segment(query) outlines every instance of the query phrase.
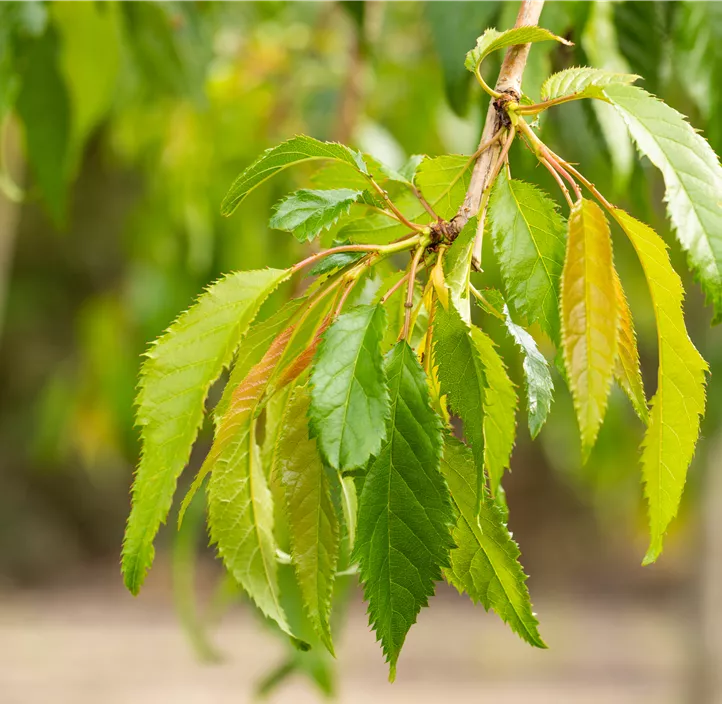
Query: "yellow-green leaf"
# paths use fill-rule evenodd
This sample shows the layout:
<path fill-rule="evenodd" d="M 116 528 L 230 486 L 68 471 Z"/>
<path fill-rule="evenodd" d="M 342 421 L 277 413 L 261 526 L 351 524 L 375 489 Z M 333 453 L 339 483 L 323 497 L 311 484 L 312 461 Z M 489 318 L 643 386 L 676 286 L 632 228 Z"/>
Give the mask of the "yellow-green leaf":
<path fill-rule="evenodd" d="M 339 553 L 339 520 L 331 497 L 330 468 L 324 466 L 314 439 L 309 437 L 307 416 L 310 403 L 310 395 L 307 387 L 298 387 L 287 406 L 282 423 L 283 427 L 275 454 L 278 468 L 285 494 L 292 558 L 300 591 L 311 622 L 319 637 L 330 652 L 334 654 L 330 623 L 332 593 Z"/>
<path fill-rule="evenodd" d="M 657 391 L 651 402 L 650 422 L 643 442 L 642 459 L 645 493 L 649 506 L 651 542 L 643 563 L 653 563 L 662 551 L 663 537 L 669 524 L 676 514 L 699 433 L 700 419 L 705 410 L 705 376 L 708 366 L 690 340 L 686 330 L 683 312 L 683 290 L 680 278 L 672 267 L 663 241 L 650 227 L 638 221 L 622 210 L 615 209 L 614 216 L 629 238 L 636 251 L 644 270 L 651 296 L 657 323 L 659 356 L 658 384 Z"/>
<path fill-rule="evenodd" d="M 614 270 L 614 283 L 619 317 L 618 334 L 618 355 L 615 367 L 615 378 L 628 397 L 635 411 L 641 420 L 646 424 L 648 423 L 648 407 L 641 374 L 639 357 L 634 326 L 630 309 L 618 273 Z"/>
<path fill-rule="evenodd" d="M 610 386 L 612 382 L 617 351 L 618 312 L 615 292 L 611 237 L 608 222 L 597 204 L 584 199 L 575 205 L 571 212 L 565 261 L 562 276 L 561 292 L 562 324 L 562 342 L 565 363 L 581 433 L 583 458 L 587 458 L 594 444 L 605 414 Z"/>

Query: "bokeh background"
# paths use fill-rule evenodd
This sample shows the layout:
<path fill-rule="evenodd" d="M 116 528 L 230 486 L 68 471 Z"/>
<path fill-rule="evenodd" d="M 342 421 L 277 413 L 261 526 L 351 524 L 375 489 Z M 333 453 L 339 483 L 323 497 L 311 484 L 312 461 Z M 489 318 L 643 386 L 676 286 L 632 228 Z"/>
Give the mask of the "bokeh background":
<path fill-rule="evenodd" d="M 570 398 L 559 375 L 551 419 L 533 445 L 522 421 L 507 488 L 513 528 L 549 651 L 532 651 L 482 608 L 475 608 L 443 585 L 408 637 L 396 684 L 390 685 L 355 585 L 350 585 L 335 667 L 320 655 L 303 658 L 286 647 L 226 580 L 206 543 L 201 506 L 181 534 L 168 527 L 159 536 L 159 556 L 142 595 L 135 600 L 121 589 L 118 556 L 139 442 L 131 411 L 141 351 L 205 285 L 226 270 L 288 265 L 305 252 L 290 236 L 267 228 L 270 205 L 303 181 L 304 171 L 290 171 L 256 191 L 231 219 L 220 218 L 219 204 L 233 178 L 264 149 L 297 133 L 345 141 L 395 166 L 412 154 L 473 153 L 487 104 L 463 67 L 463 56 L 486 26 L 512 27 L 518 4 L 479 2 L 83 2 L 0 2 L 0 703 L 9 704 L 239 703 L 264 694 L 279 702 L 310 702 L 332 692 L 343 702 L 635 702 L 711 704 L 722 701 L 722 391 L 722 332 L 708 327 L 711 316 L 665 221 L 662 178 L 634 150 L 607 106 L 571 103 L 542 118 L 542 135 L 553 149 L 576 163 L 609 198 L 651 224 L 666 238 L 688 289 L 686 314 L 693 339 L 710 363 L 709 409 L 681 511 L 659 564 L 642 569 L 646 526 L 638 459 L 643 429 L 621 394 L 615 393 L 596 450 L 583 468 Z M 641 74 L 644 86 L 690 117 L 718 151 L 722 150 L 722 4 L 715 2 L 551 2 L 546 3 L 540 24 L 576 42 L 573 47 L 534 45 L 522 87 L 534 98 L 548 72 L 581 64 Z M 615 255 L 635 314 L 648 396 L 654 392 L 656 367 L 654 323 L 641 271 L 621 237 Z M 557 197 L 555 185 L 517 146 L 511 155 L 514 176 L 540 182 Z M 480 286 L 499 281 L 490 252 Z M 191 461 L 196 467 L 210 443 L 206 427 Z M 517 380 L 521 360 L 502 344 Z M 485 67 L 492 83 L 500 61 L 492 58 Z"/>

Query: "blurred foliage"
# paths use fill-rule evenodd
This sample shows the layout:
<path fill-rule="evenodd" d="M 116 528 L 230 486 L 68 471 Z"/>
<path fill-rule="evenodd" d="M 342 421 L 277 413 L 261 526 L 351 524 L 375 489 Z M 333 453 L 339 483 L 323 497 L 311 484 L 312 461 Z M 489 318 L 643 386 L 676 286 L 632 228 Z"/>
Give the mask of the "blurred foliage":
<path fill-rule="evenodd" d="M 227 270 L 287 265 L 305 250 L 292 236 L 267 228 L 269 209 L 299 177 L 290 172 L 257 190 L 232 220 L 220 217 L 219 204 L 233 178 L 264 149 L 297 133 L 345 141 L 397 167 L 411 154 L 469 153 L 475 150 L 487 103 L 463 67 L 463 56 L 486 26 L 511 27 L 518 7 L 514 2 L 246 2 L 242 3 L 134 2 L 73 3 L 0 2 L 0 189 L 0 325 L 0 574 L 9 579 L 33 578 L 78 560 L 117 552 L 127 507 L 127 490 L 138 449 L 131 409 L 141 351 L 205 285 Z M 541 25 L 576 42 L 572 48 L 547 43 L 533 47 L 522 87 L 534 98 L 548 72 L 582 64 L 618 66 L 644 76 L 644 86 L 690 116 L 719 153 L 722 149 L 722 4 L 711 2 L 546 2 Z M 636 467 L 642 428 L 619 395 L 614 397 L 592 461 L 581 468 L 570 398 L 560 393 L 541 437 L 544 457 L 532 456 L 523 444 L 515 452 L 519 462 L 553 468 L 595 507 L 611 541 L 625 523 L 642 534 L 644 519 Z M 608 106 L 571 103 L 542 118 L 547 144 L 585 166 L 585 173 L 610 198 L 656 228 L 670 242 L 677 271 L 687 270 L 670 234 L 661 201 L 661 180 L 648 163 L 628 159 L 629 146 L 610 138 Z M 720 330 L 707 331 L 710 315 L 696 286 L 686 280 L 688 323 L 694 340 L 712 366 L 706 436 L 715 433 L 722 409 Z M 652 315 L 640 268 L 620 237 L 618 269 L 630 294 L 644 369 L 655 370 L 656 346 Z M 515 176 L 541 182 L 551 194 L 557 190 L 529 153 L 518 150 L 511 157 Z M 333 688 L 326 667 L 291 653 L 276 675 L 306 668 L 325 690 Z M 492 250 L 487 251 L 482 288 L 499 283 Z M 26 169 L 10 162 L 14 140 L 24 148 Z M 484 322 L 504 349 L 508 344 L 492 318 Z M 18 226 L 5 226 L 10 209 L 20 209 Z M 493 83 L 499 60 L 483 67 Z M 644 380 L 650 397 L 655 385 L 654 374 Z M 186 535 L 180 558 L 193 542 Z M 695 502 L 694 485 L 685 501 Z"/>

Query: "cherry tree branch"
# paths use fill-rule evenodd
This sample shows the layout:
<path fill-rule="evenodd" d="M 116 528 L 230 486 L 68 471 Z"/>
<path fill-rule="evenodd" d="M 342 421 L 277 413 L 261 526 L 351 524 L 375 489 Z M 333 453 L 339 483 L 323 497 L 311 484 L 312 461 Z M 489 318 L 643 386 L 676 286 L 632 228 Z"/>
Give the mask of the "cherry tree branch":
<path fill-rule="evenodd" d="M 497 162 L 502 145 L 497 141 L 480 154 L 474 166 L 469 187 L 464 200 L 457 213 L 448 225 L 451 232 L 458 234 L 472 217 L 478 214 L 483 192 L 490 184 L 490 178 L 493 167 Z M 521 96 L 521 82 L 531 44 L 511 46 L 507 51 L 495 87 L 496 92 L 510 95 L 517 99 Z M 515 27 L 537 25 L 545 0 L 522 0 Z M 496 101 L 491 100 L 480 142 L 480 146 L 488 142 L 504 125 L 501 112 L 497 109 Z M 481 244 L 481 233 L 477 232 L 474 261 L 478 264 L 477 250 Z"/>

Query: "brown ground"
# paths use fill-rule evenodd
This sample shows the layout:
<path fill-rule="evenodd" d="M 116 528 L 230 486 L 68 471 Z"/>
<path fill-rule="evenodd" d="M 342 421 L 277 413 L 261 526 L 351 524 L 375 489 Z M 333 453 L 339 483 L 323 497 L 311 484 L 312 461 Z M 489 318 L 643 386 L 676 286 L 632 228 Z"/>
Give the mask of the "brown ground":
<path fill-rule="evenodd" d="M 538 597 L 536 606 L 550 650 L 541 652 L 528 647 L 506 629 L 496 618 L 446 590 L 425 610 L 410 635 L 400 661 L 397 682 L 389 686 L 380 652 L 367 628 L 362 605 L 356 600 L 339 651 L 341 703 L 492 702 L 496 704 L 681 704 L 686 661 L 683 623 L 680 615 L 659 606 L 583 602 L 578 599 Z M 214 639 L 227 657 L 221 665 L 200 665 L 182 634 L 166 592 L 152 589 L 135 601 L 113 584 L 38 592 L 5 593 L 0 600 L 0 703 L 5 704 L 233 704 L 251 701 L 251 684 L 279 655 L 278 645 L 242 607 L 228 614 Z M 273 698 L 272 702 L 302 704 L 319 701 L 305 682 L 293 681 Z"/>

